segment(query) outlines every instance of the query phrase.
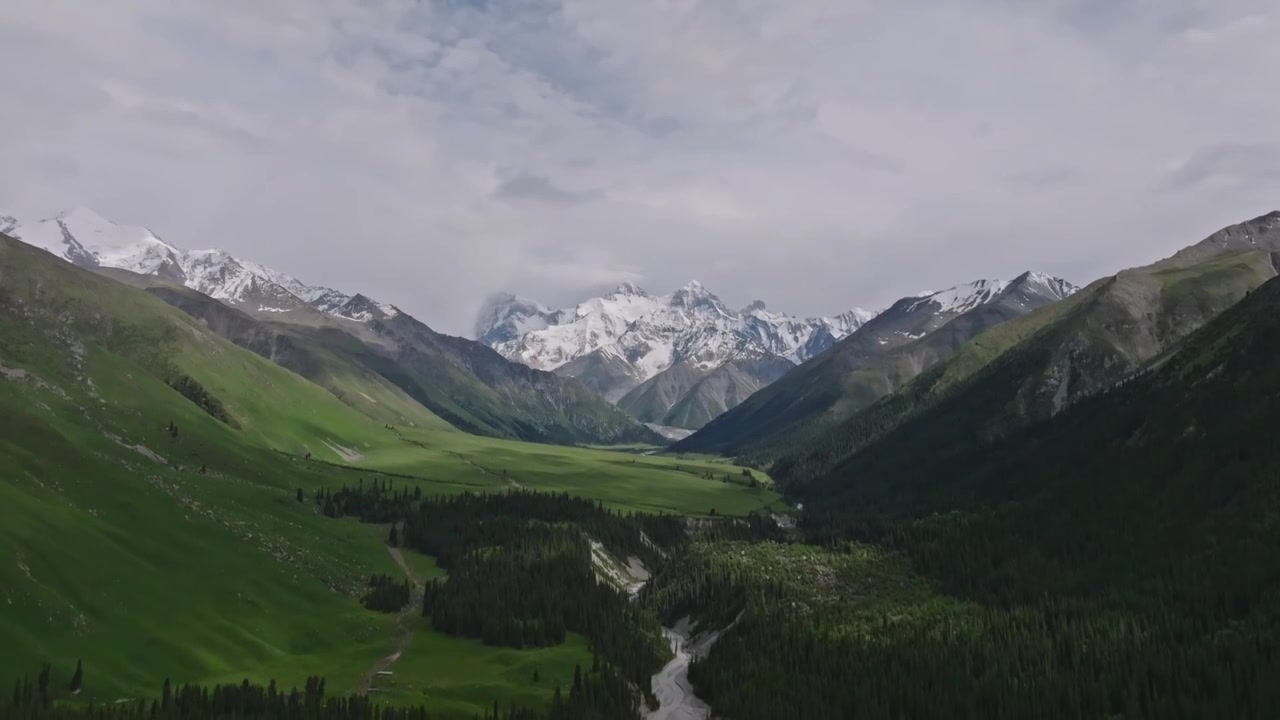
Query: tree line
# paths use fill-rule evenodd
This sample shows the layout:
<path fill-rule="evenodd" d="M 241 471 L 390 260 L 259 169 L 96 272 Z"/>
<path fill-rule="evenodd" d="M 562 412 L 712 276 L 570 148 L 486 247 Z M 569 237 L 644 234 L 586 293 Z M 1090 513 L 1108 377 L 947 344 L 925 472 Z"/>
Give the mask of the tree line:
<path fill-rule="evenodd" d="M 0 720 L 207 720 L 233 718 L 272 720 L 432 720 L 443 716 L 422 707 L 396 707 L 380 704 L 368 695 L 327 696 L 325 679 L 309 676 L 303 688 L 280 689 L 273 680 L 265 686 L 248 682 L 209 686 L 189 684 L 178 686 L 166 680 L 156 698 L 123 700 L 111 703 L 83 702 L 55 702 L 28 678 L 17 682 L 12 700 L 6 705 L 0 704 Z M 557 686 L 549 708 L 531 708 L 515 705 L 504 708 L 495 702 L 493 708 L 477 716 L 475 720 L 634 720 L 640 710 L 639 701 L 626 680 L 610 667 L 600 667 L 588 673 L 577 667 L 572 685 L 562 690 Z M 46 664 L 39 675 L 46 683 L 51 670 Z M 459 717 L 454 711 L 446 717 Z"/>
<path fill-rule="evenodd" d="M 560 494 L 515 491 L 503 493 L 424 497 L 418 488 L 398 487 L 386 480 L 364 483 L 362 479 L 356 486 L 316 492 L 315 502 L 331 517 L 354 516 L 368 523 L 391 523 L 396 543 L 432 557 L 449 575 L 426 586 L 422 610 L 436 630 L 454 636 L 474 638 L 491 645 L 518 648 L 546 647 L 563 643 L 570 631 L 586 636 L 594 653 L 644 693 L 649 692 L 650 678 L 668 659 L 671 652 L 662 638 L 660 623 L 653 613 L 630 602 L 625 594 L 598 575 L 592 557 L 594 540 L 620 559 L 635 555 L 653 569 L 663 564 L 663 545 L 683 536 L 684 524 L 679 518 L 613 512 L 596 501 Z"/>

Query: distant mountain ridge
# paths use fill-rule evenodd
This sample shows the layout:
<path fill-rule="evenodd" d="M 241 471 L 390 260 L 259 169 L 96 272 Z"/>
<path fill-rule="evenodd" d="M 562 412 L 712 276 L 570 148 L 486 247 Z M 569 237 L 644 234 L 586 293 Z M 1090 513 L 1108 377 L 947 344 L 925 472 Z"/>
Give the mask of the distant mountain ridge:
<path fill-rule="evenodd" d="M 358 294 L 350 295 L 330 288 L 308 285 L 291 276 L 219 250 L 183 250 L 166 242 L 144 227 L 119 225 L 86 208 L 77 208 L 52 217 L 34 221 L 19 220 L 11 213 L 0 210 L 0 231 L 48 251 L 78 266 L 90 269 L 106 267 L 160 277 L 183 285 L 255 316 L 279 315 L 309 307 L 329 315 L 364 322 L 377 318 L 394 317 L 401 312 L 395 307 Z"/>
<path fill-rule="evenodd" d="M 739 310 L 732 309 L 696 280 L 667 295 L 653 296 L 634 283 L 624 283 L 610 293 L 557 311 L 535 301 L 508 294 L 493 295 L 480 313 L 474 330 L 478 339 L 510 359 L 577 379 L 646 422 L 683 427 L 697 427 L 781 375 L 777 372 L 815 356 L 874 317 L 875 313 L 856 308 L 831 317 L 799 318 L 768 310 L 764 302 L 758 300 Z M 697 407 L 671 413 L 698 379 L 716 372 L 718 391 L 701 390 Z M 644 394 L 644 400 L 624 399 L 634 391 Z M 663 387 L 656 393 L 643 389 L 653 383 Z"/>
<path fill-rule="evenodd" d="M 751 455 L 762 461 L 772 460 L 820 430 L 847 418 L 880 399 L 958 350 L 964 344 L 987 329 L 1070 297 L 1078 289 L 1066 280 L 1039 273 L 1027 272 L 1009 281 L 986 279 L 919 296 L 904 298 L 823 353 L 810 360 L 675 446 L 680 451 Z"/>
<path fill-rule="evenodd" d="M 1184 339 L 1235 305 L 1277 274 L 1280 263 L 1280 212 L 1274 212 L 1225 228 L 1167 258 L 1146 266 L 1128 269 L 1090 284 L 1066 301 L 1017 318 L 980 335 L 888 397 L 830 427 L 789 445 L 773 467 L 774 476 L 797 489 L 891 437 L 929 453 L 961 452 L 967 447 L 992 441 L 1060 413 L 1076 403 L 1108 389 L 1177 351 Z M 910 452 L 896 459 L 909 465 Z M 911 433 L 895 432 L 909 423 Z"/>

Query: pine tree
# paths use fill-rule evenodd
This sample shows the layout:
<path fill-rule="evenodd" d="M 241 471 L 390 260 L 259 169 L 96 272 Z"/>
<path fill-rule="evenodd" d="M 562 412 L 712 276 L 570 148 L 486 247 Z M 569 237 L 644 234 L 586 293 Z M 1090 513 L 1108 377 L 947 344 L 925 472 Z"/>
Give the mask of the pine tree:
<path fill-rule="evenodd" d="M 393 547 L 399 547 L 399 540 L 396 525 L 393 523 L 390 530 L 389 544 Z"/>
<path fill-rule="evenodd" d="M 37 683 L 40 695 L 42 705 L 47 706 L 49 702 L 48 688 L 51 680 L 51 665 L 45 662 L 39 674 Z"/>
<path fill-rule="evenodd" d="M 83 672 L 82 661 L 78 659 L 76 668 L 69 685 L 69 690 L 73 693 L 77 693 L 81 690 L 83 683 Z"/>
<path fill-rule="evenodd" d="M 303 503 L 305 499 L 304 491 L 301 487 L 297 488 L 296 499 L 298 503 Z"/>

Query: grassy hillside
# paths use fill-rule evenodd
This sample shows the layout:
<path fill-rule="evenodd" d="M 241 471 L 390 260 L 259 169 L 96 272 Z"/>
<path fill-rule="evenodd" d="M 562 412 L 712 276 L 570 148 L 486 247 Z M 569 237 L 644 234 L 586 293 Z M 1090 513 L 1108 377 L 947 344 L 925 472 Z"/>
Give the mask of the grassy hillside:
<path fill-rule="evenodd" d="M 103 274 L 145 289 L 203 322 L 213 332 L 319 384 L 362 413 L 386 422 L 422 428 L 454 427 L 473 434 L 541 442 L 576 443 L 661 442 L 661 438 L 574 381 L 508 361 L 480 343 L 440 334 L 408 315 L 376 319 L 367 324 L 333 318 L 305 307 L 265 319 L 253 317 L 192 290 L 157 277 L 138 275 L 117 270 L 103 270 Z"/>
<path fill-rule="evenodd" d="M 1128 270 L 1094 283 L 1066 300 L 986 331 L 887 398 L 795 446 L 773 468 L 781 482 L 796 486 L 828 471 L 844 459 L 918 415 L 923 419 L 915 426 L 920 445 L 933 452 L 999 436 L 1056 413 L 1072 403 L 1108 388 L 1152 361 L 1277 273 L 1270 246 L 1280 247 L 1280 234 L 1268 216 L 1225 230 L 1195 247 L 1219 247 L 1218 236 L 1234 237 L 1246 227 L 1258 243 L 1255 250 L 1237 251 L 1230 245 L 1219 254 L 1184 252 L 1148 267 Z"/>
<path fill-rule="evenodd" d="M 918 298 L 904 298 L 850 335 L 712 421 L 690 437 L 673 445 L 676 452 L 709 452 L 738 457 L 757 465 L 765 466 L 879 400 L 956 352 L 963 344 L 984 331 L 1023 316 L 1056 300 L 1061 289 L 1048 288 L 1029 272 L 1014 280 L 994 298 L 966 311 L 937 309 L 941 306 Z"/>
<path fill-rule="evenodd" d="M 1053 418 L 994 440 L 970 430 L 988 409 L 975 396 L 955 397 L 875 441 L 809 487 L 801 529 L 789 535 L 770 527 L 719 537 L 712 531 L 683 558 L 690 572 L 659 574 L 643 598 L 671 617 L 692 611 L 716 628 L 735 621 L 705 660 L 692 666 L 690 678 L 718 711 L 745 720 L 785 717 L 1108 718 L 1202 717 L 1271 718 L 1280 716 L 1280 574 L 1280 448 L 1271 440 L 1280 412 L 1280 279 L 1272 279 L 1181 343 L 1156 367 L 1067 407 Z M 945 412 L 957 442 L 942 444 L 932 415 Z"/>
<path fill-rule="evenodd" d="M 514 485 L 500 475 L 499 462 L 530 488 L 567 489 L 623 507 L 695 512 L 743 512 L 777 500 L 771 492 L 702 478 L 670 459 L 479 438 L 445 429 L 397 427 L 398 434 L 321 387 L 210 332 L 204 324 L 144 292 L 73 267 L 40 251 L 0 236 L 0 527 L 0 679 L 33 673 L 48 660 L 63 684 L 78 658 L 85 662 L 85 696 L 103 700 L 153 695 L 166 676 L 177 682 L 249 679 L 295 685 L 314 673 L 327 677 L 332 691 L 352 689 L 377 660 L 390 652 L 402 631 L 391 617 L 363 609 L 357 599 L 370 573 L 401 573 L 385 548 L 386 528 L 321 517 L 309 497 L 315 490 L 382 480 L 419 486 L 428 494 L 502 491 Z M 415 686 L 413 701 L 444 709 L 479 710 L 485 697 L 550 697 L 552 684 L 537 684 L 514 669 L 543 667 L 542 677 L 563 679 L 565 668 L 591 659 L 578 643 L 535 652 L 502 651 L 420 630 L 406 652 L 398 681 Z M 425 574 L 433 567 L 428 557 L 410 557 L 410 567 Z"/>

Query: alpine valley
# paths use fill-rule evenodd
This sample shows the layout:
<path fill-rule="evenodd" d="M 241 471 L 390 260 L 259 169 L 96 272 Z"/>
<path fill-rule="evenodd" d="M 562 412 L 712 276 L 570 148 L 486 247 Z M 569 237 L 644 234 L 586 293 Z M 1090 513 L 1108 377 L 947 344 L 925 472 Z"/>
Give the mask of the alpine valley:
<path fill-rule="evenodd" d="M 1280 96 L 1263 81 L 1280 67 L 1280 2 L 1263 0 L 1032 3 L 371 0 L 308 2 L 4 2 L 0 3 L 0 158 L 0 666 L 0 720 L 1280 720 Z"/>
<path fill-rule="evenodd" d="M 1276 717 L 1280 538 L 1279 452 L 1267 436 L 1279 417 L 1280 212 L 1237 223 L 1150 265 L 1123 270 L 1082 287 L 1034 271 L 903 298 L 881 312 L 798 320 L 758 304 L 733 311 L 697 282 L 660 297 L 630 285 L 562 311 L 503 295 L 485 308 L 474 341 L 442 335 L 390 304 L 309 284 L 223 252 L 188 250 L 80 209 L 47 220 L 0 219 L 0 559 L 0 671 L 18 679 L 2 717 L 112 720 L 254 718 L 561 720 L 693 717 L 774 718 Z M 671 447 L 641 422 L 702 427 Z"/>

